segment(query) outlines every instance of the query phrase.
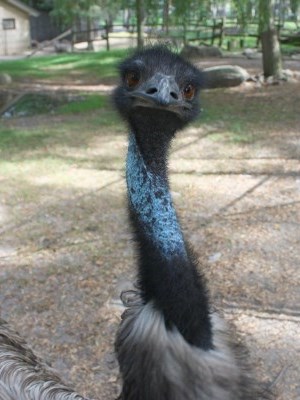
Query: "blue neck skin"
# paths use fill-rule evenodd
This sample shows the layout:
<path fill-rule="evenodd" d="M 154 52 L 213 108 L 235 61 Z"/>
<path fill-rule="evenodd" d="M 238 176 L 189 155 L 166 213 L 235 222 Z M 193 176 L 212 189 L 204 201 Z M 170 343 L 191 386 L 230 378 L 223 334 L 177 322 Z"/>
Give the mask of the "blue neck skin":
<path fill-rule="evenodd" d="M 162 174 L 155 174 L 147 168 L 141 153 L 134 134 L 131 133 L 129 137 L 129 144 L 126 167 L 126 174 L 129 202 L 131 209 L 135 214 L 143 230 L 145 235 L 157 249 L 161 256 L 169 261 L 174 257 L 187 258 L 187 254 L 182 232 L 173 206 L 166 177 Z"/>

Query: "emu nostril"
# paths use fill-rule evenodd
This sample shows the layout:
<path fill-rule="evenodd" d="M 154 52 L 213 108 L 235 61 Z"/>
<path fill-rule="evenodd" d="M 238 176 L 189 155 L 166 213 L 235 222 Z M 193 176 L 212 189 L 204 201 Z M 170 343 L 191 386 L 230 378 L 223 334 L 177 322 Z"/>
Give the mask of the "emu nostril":
<path fill-rule="evenodd" d="M 176 92 L 172 92 L 171 91 L 170 96 L 176 100 L 178 100 L 178 94 Z"/>
<path fill-rule="evenodd" d="M 149 94 L 153 94 L 157 93 L 158 89 L 157 91 L 157 88 L 153 87 L 151 88 L 149 88 L 146 93 Z"/>

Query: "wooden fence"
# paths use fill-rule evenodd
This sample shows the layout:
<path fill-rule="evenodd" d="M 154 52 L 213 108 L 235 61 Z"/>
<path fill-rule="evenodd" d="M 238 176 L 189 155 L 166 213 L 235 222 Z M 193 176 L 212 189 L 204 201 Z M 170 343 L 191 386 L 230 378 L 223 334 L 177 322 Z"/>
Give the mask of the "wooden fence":
<path fill-rule="evenodd" d="M 227 23 L 222 19 L 212 21 L 208 24 L 199 24 L 195 23 L 186 25 L 170 25 L 167 32 L 161 25 L 147 24 L 144 29 L 146 41 L 153 41 L 158 40 L 170 42 L 179 47 L 183 44 L 192 43 L 198 45 L 202 44 L 223 46 L 226 37 L 227 39 L 227 48 L 229 51 L 238 47 L 243 48 L 247 37 L 255 37 L 257 47 L 259 43 L 259 38 L 257 32 L 257 24 L 250 25 L 247 35 L 243 31 L 239 26 Z M 53 39 L 52 41 L 59 51 L 60 40 L 66 40 L 73 45 L 80 42 L 88 42 L 92 49 L 92 43 L 97 40 L 105 44 L 105 48 L 109 51 L 115 38 L 120 45 L 124 39 L 124 44 L 128 45 L 128 40 L 130 40 L 132 46 L 135 46 L 137 38 L 136 25 L 127 25 L 125 28 L 124 25 L 103 25 L 92 29 L 71 29 Z M 281 26 L 277 26 L 281 43 L 288 43 L 300 45 L 300 32 L 294 32 L 285 29 Z"/>
<path fill-rule="evenodd" d="M 146 24 L 145 29 L 145 38 L 148 40 L 166 40 L 178 45 L 193 42 L 200 45 L 202 43 L 214 45 L 217 40 L 217 45 L 222 46 L 224 35 L 224 19 L 221 20 L 216 20 L 211 24 L 206 25 L 190 24 L 187 26 L 174 26 L 169 26 L 167 32 L 159 25 Z M 85 41 L 88 42 L 96 40 L 104 40 L 106 43 L 106 49 L 110 51 L 111 45 L 111 39 L 115 39 L 124 40 L 129 38 L 129 33 L 131 38 L 136 36 L 136 25 L 129 25 L 125 27 L 122 25 L 114 25 L 113 28 L 108 25 L 101 25 L 97 29 L 83 30 L 72 29 L 72 43 L 74 44 Z"/>

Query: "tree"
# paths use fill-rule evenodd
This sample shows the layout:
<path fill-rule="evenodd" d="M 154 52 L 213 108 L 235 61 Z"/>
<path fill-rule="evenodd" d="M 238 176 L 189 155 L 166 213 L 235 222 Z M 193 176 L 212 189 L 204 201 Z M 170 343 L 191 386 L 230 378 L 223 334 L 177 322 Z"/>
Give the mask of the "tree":
<path fill-rule="evenodd" d="M 80 0 L 53 0 L 53 10 L 51 14 L 59 23 L 62 27 L 67 28 L 75 26 L 76 19 L 83 15 L 83 8 Z"/>
<path fill-rule="evenodd" d="M 112 27 L 113 20 L 116 15 L 118 10 L 120 7 L 120 0 L 115 0 L 112 5 L 111 2 L 107 0 L 53 0 L 53 10 L 51 14 L 58 20 L 61 25 L 67 28 L 71 27 L 74 28 L 77 21 L 86 21 L 86 28 L 88 47 L 89 51 L 93 49 L 93 20 L 103 18 L 108 27 Z"/>
<path fill-rule="evenodd" d="M 89 51 L 93 49 L 92 34 L 92 28 L 91 19 L 93 15 L 92 10 L 96 3 L 96 0 L 53 0 L 53 10 L 51 15 L 57 19 L 61 26 L 74 28 L 77 20 L 86 20 L 86 27 L 88 47 Z"/>
<path fill-rule="evenodd" d="M 108 26 L 110 30 L 113 28 L 113 23 L 118 13 L 122 6 L 122 4 L 121 0 L 114 0 L 113 2 L 110 0 L 94 0 L 94 9 L 99 8 L 96 14 L 92 12 L 92 15 L 97 15 L 100 18 L 104 20 L 106 25 Z"/>
<path fill-rule="evenodd" d="M 144 24 L 145 16 L 144 5 L 144 1 L 142 0 L 136 0 L 136 10 L 137 30 L 137 44 L 138 48 L 141 48 L 144 44 Z"/>
<path fill-rule="evenodd" d="M 238 23 L 241 27 L 245 33 L 246 33 L 248 25 L 252 18 L 254 8 L 257 4 L 257 0 L 234 0 L 232 1 L 237 13 L 237 17 Z"/>
<path fill-rule="evenodd" d="M 298 26 L 298 16 L 300 9 L 300 0 L 290 0 L 290 7 L 294 17 L 296 25 Z"/>
<path fill-rule="evenodd" d="M 23 2 L 39 11 L 51 11 L 53 8 L 53 0 L 23 0 Z"/>
<path fill-rule="evenodd" d="M 190 16 L 193 4 L 196 1 L 190 0 L 183 1 L 181 0 L 174 0 L 173 3 L 175 8 L 174 13 L 176 20 L 176 21 L 178 25 L 182 25 L 183 31 L 183 39 L 185 45 L 187 41 L 187 31 L 189 23 Z"/>
<path fill-rule="evenodd" d="M 274 8 L 275 0 L 259 0 L 259 33 L 261 38 L 263 57 L 263 69 L 265 77 L 274 76 L 278 78 L 282 76 L 282 66 L 280 44 L 279 45 L 278 35 L 274 23 Z"/>
<path fill-rule="evenodd" d="M 169 20 L 170 4 L 170 0 L 164 0 L 163 7 L 163 26 L 166 33 L 167 35 L 169 32 Z"/>

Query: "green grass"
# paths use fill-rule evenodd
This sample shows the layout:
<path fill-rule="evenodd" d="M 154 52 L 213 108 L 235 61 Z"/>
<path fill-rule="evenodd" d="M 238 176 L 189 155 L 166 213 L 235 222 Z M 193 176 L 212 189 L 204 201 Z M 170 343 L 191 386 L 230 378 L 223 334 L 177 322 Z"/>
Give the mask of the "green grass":
<path fill-rule="evenodd" d="M 89 94 L 73 95 L 71 98 L 65 95 L 52 95 L 36 93 L 31 93 L 23 96 L 17 103 L 12 106 L 12 108 L 6 111 L 15 117 L 24 116 L 32 116 L 40 114 L 74 114 L 85 113 L 90 111 L 101 110 L 110 108 L 110 101 L 108 95 L 98 94 Z"/>
<path fill-rule="evenodd" d="M 245 145 L 255 142 L 256 136 L 252 134 L 253 130 L 253 121 L 260 122 L 259 120 L 265 116 L 265 112 L 259 113 L 262 109 L 261 105 L 256 105 L 255 101 L 253 104 L 245 103 L 243 99 L 239 99 L 239 95 L 234 93 L 226 94 L 227 98 L 224 102 L 224 89 L 217 89 L 203 92 L 201 97 L 203 109 L 200 118 L 196 120 L 195 125 L 201 127 L 205 125 L 214 127 L 214 132 L 209 135 L 210 140 L 214 142 L 222 142 L 228 144 Z"/>
<path fill-rule="evenodd" d="M 12 107 L 12 111 L 13 115 L 18 115 L 16 116 L 25 115 L 27 116 L 51 112 L 62 103 L 67 100 L 63 98 L 58 96 L 51 96 L 44 94 L 30 93 L 25 95 Z"/>
<path fill-rule="evenodd" d="M 255 37 L 245 36 L 240 36 L 236 35 L 232 36 L 228 35 L 224 37 L 226 38 L 225 39 L 223 45 L 223 49 L 227 50 L 227 46 L 229 41 L 236 44 L 237 47 L 233 49 L 240 49 L 240 41 L 243 40 L 244 44 L 244 48 L 255 48 L 256 46 L 257 41 Z"/>
<path fill-rule="evenodd" d="M 282 54 L 286 55 L 290 55 L 298 53 L 300 53 L 300 46 L 297 46 L 289 44 L 281 44 L 281 48 Z"/>
<path fill-rule="evenodd" d="M 86 76 L 101 79 L 101 78 L 114 77 L 117 75 L 117 65 L 120 60 L 125 57 L 129 50 L 118 50 L 95 52 L 88 52 L 54 55 L 39 57 L 28 58 L 20 60 L 6 61 L 0 62 L 0 73 L 9 73 L 13 78 L 22 79 L 26 78 L 35 79 L 59 79 L 67 77 Z"/>
<path fill-rule="evenodd" d="M 6 155 L 10 155 L 16 151 L 18 152 L 27 151 L 31 151 L 43 146 L 49 141 L 55 140 L 54 137 L 64 132 L 54 131 L 50 129 L 24 129 L 20 128 L 14 129 L 4 128 L 0 128 L 0 155 L 4 157 Z"/>
<path fill-rule="evenodd" d="M 115 133 L 124 132 L 124 127 L 121 128 L 120 118 L 112 107 L 109 96 L 97 94 L 84 94 L 79 96 L 73 101 L 62 104 L 61 101 L 57 101 L 57 106 L 52 108 L 51 113 L 47 112 L 47 103 L 45 108 L 41 104 L 41 119 L 37 119 L 33 127 L 30 123 L 27 128 L 26 117 L 23 123 L 17 127 L 11 127 L 6 124 L 0 125 L 0 160 L 5 160 L 16 157 L 22 159 L 24 154 L 43 154 L 48 149 L 59 145 L 77 147 L 85 144 L 89 137 L 92 136 L 100 130 L 109 130 L 112 126 Z M 32 95 L 28 95 L 28 104 L 24 99 L 18 110 L 26 113 L 29 122 L 32 118 L 39 113 L 34 107 L 42 103 L 38 95 L 33 102 Z M 19 121 L 15 117 L 14 121 Z"/>
<path fill-rule="evenodd" d="M 85 95 L 82 99 L 73 101 L 63 105 L 58 108 L 57 108 L 56 112 L 59 113 L 63 114 L 76 113 L 84 113 L 90 111 L 101 109 L 107 107 L 109 103 L 109 98 L 105 95 L 101 95 L 93 94 L 91 95 Z"/>

